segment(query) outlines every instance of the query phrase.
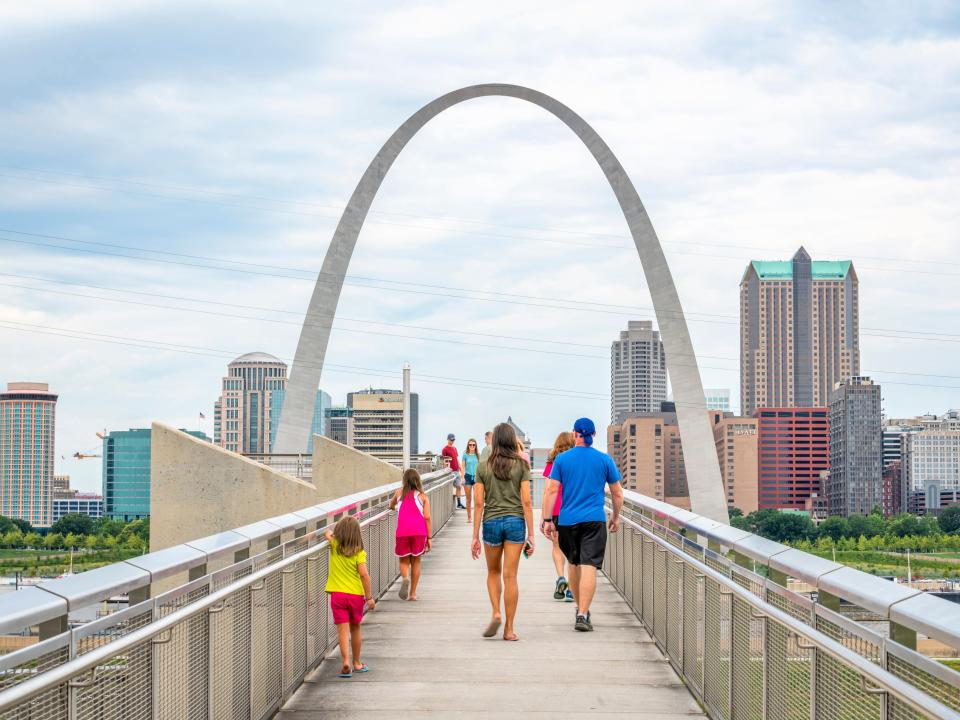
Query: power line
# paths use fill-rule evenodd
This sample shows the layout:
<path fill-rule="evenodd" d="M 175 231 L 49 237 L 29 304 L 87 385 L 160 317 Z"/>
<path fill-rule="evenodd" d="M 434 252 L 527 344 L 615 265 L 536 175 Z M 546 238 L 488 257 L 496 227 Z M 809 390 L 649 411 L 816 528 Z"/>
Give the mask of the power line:
<path fill-rule="evenodd" d="M 26 167 L 14 165 L 0 165 L 9 169 L 56 176 L 95 180 L 144 187 L 170 190 L 243 200 L 253 200 L 333 211 L 334 215 L 322 215 L 315 213 L 300 213 L 305 214 L 339 218 L 345 208 L 340 205 L 323 205 L 310 202 L 212 190 L 193 186 L 176 185 Z M 581 238 L 585 236 L 630 242 L 622 250 L 632 246 L 632 239 L 629 235 L 551 227 L 541 227 L 491 222 L 474 219 L 431 215 L 423 213 L 404 213 L 393 211 L 371 210 L 369 215 L 387 215 L 444 222 L 455 222 L 540 233 L 565 234 Z M 960 266 L 960 262 L 884 256 L 870 256 L 831 249 L 832 254 L 855 255 L 859 258 L 884 262 Z M 109 192 L 125 193 L 119 188 L 61 182 L 28 176 L 0 174 L 0 177 L 94 189 Z M 767 247 L 725 243 L 724 247 L 745 250 L 783 254 L 791 251 Z M 401 225 L 418 229 L 446 231 L 481 235 L 473 231 L 453 228 Z M 688 245 L 698 247 L 714 247 L 711 243 L 689 241 L 667 240 L 664 244 Z M 187 201 L 202 202 L 190 197 L 145 193 L 135 193 L 140 195 Z M 516 239 L 557 242 L 553 239 L 524 236 L 491 236 L 507 239 Z M 279 211 L 274 208 L 251 207 L 249 208 L 271 212 Z M 620 249 L 620 245 L 602 244 L 593 246 Z M 729 256 L 710 256 L 728 259 L 736 259 Z M 370 217 L 367 222 L 383 222 Z M 887 271 L 888 268 L 868 268 Z M 229 205 L 233 207 L 247 207 L 242 205 Z M 572 244 L 583 245 L 579 240 Z"/>

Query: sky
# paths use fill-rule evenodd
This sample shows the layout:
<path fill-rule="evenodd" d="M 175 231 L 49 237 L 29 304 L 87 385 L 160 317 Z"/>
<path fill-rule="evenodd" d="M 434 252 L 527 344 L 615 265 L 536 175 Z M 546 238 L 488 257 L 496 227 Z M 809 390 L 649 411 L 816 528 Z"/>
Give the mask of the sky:
<path fill-rule="evenodd" d="M 312 286 L 340 213 L 367 165 L 390 133 L 423 104 L 457 87 L 486 82 L 516 83 L 546 92 L 577 111 L 601 134 L 629 173 L 661 238 L 689 323 L 705 386 L 738 389 L 738 284 L 749 259 L 787 259 L 803 244 L 815 259 L 853 259 L 860 280 L 862 371 L 881 382 L 885 412 L 896 417 L 960 407 L 960 292 L 960 6 L 950 2 L 832 2 L 370 3 L 35 0 L 0 4 L 0 361 L 0 381 L 46 381 L 58 395 L 57 468 L 84 490 L 100 489 L 100 460 L 70 457 L 100 451 L 95 432 L 164 423 L 212 432 L 212 411 L 228 361 L 253 350 L 291 360 Z M 338 402 L 363 387 L 399 387 L 402 363 L 409 361 L 420 402 L 421 450 L 440 448 L 447 432 L 476 437 L 509 415 L 542 447 L 582 415 L 609 421 L 609 345 L 630 319 L 652 319 L 648 287 L 613 194 L 586 149 L 552 115 L 512 98 L 484 98 L 452 108 L 428 124 L 409 144 L 387 176 L 361 234 L 338 310 L 321 386 Z"/>

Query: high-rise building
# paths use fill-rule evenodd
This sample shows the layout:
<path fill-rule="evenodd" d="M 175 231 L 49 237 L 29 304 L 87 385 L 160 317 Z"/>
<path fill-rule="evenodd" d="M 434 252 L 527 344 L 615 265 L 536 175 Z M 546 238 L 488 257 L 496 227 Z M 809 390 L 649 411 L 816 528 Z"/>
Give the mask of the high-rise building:
<path fill-rule="evenodd" d="M 705 388 L 704 392 L 706 404 L 708 410 L 717 410 L 726 413 L 732 412 L 730 392 L 729 388 Z"/>
<path fill-rule="evenodd" d="M 348 393 L 347 398 L 347 405 L 352 411 L 353 440 L 351 445 L 356 449 L 397 465 L 402 464 L 403 450 L 403 392 L 399 390 L 377 389 L 371 389 Z M 410 393 L 410 454 L 418 454 L 418 394 Z"/>
<path fill-rule="evenodd" d="M 306 454 L 312 454 L 313 448 L 313 435 L 326 435 L 325 421 L 326 412 L 331 406 L 331 399 L 330 394 L 318 389 L 315 400 L 315 405 L 310 437 L 307 442 L 305 450 Z M 269 416 L 270 438 L 271 453 L 278 427 L 286 390 L 282 389 L 275 389 L 270 394 Z"/>
<path fill-rule="evenodd" d="M 622 423 L 627 416 L 639 413 L 658 412 L 667 397 L 667 371 L 664 347 L 658 331 L 654 330 L 651 321 L 628 321 L 628 330 L 620 332 L 619 340 L 614 341 L 611 346 L 611 424 Z"/>
<path fill-rule="evenodd" d="M 728 412 L 710 411 L 721 474 L 726 493 L 728 506 L 738 508 L 745 514 L 758 510 L 758 422 L 756 418 L 737 417 Z"/>
<path fill-rule="evenodd" d="M 851 261 L 812 261 L 802 246 L 790 261 L 752 261 L 745 271 L 740 285 L 741 345 L 741 410 L 744 415 L 751 415 L 760 407 L 818 407 L 827 405 L 835 383 L 860 373 L 858 280 Z"/>
<path fill-rule="evenodd" d="M 73 491 L 69 496 L 56 498 L 52 502 L 52 522 L 55 523 L 64 516 L 70 514 L 86 515 L 95 519 L 103 517 L 103 497 L 98 494 Z"/>
<path fill-rule="evenodd" d="M 508 416 L 506 423 L 513 428 L 518 438 L 523 444 L 527 451 L 529 452 L 532 446 L 532 442 L 530 438 L 524 430 L 512 420 L 512 416 Z M 481 442 L 479 439 L 477 443 Z"/>
<path fill-rule="evenodd" d="M 882 446 L 882 464 L 884 468 L 888 467 L 891 463 L 900 461 L 902 456 L 902 437 L 906 434 L 923 430 L 924 426 L 917 424 L 906 425 L 896 424 L 892 424 L 888 421 L 883 427 L 881 440 Z"/>
<path fill-rule="evenodd" d="M 829 411 L 824 407 L 758 408 L 753 415 L 757 419 L 758 445 L 758 509 L 785 509 L 804 510 L 808 499 L 814 495 L 822 496 L 821 474 L 830 470 L 830 444 Z"/>
<path fill-rule="evenodd" d="M 227 376 L 222 379 L 222 392 L 214 408 L 214 443 L 228 450 L 244 454 L 264 454 L 269 452 L 271 395 L 274 391 L 286 389 L 287 365 L 275 357 L 264 352 L 252 352 L 239 357 L 229 364 Z"/>
<path fill-rule="evenodd" d="M 353 422 L 352 417 L 353 413 L 352 408 L 345 406 L 331 406 L 326 409 L 325 414 L 325 425 L 324 434 L 331 439 L 344 445 L 352 446 L 353 440 Z"/>
<path fill-rule="evenodd" d="M 52 522 L 55 428 L 55 419 L 57 395 L 49 391 L 49 385 L 42 383 L 10 382 L 6 392 L 0 393 L 0 515 L 25 520 L 38 527 L 49 527 Z"/>
<path fill-rule="evenodd" d="M 902 510 L 920 514 L 928 512 L 936 513 L 944 506 L 954 501 L 960 491 L 960 430 L 946 429 L 951 426 L 950 418 L 946 418 L 939 427 L 933 425 L 921 431 L 903 435 L 901 439 L 903 451 L 901 460 L 902 482 Z"/>
<path fill-rule="evenodd" d="M 148 517 L 150 512 L 151 442 L 151 429 L 131 429 L 124 431 L 113 431 L 106 434 L 103 439 L 102 490 L 104 515 L 113 520 L 128 521 Z M 204 441 L 210 440 L 204 432 L 181 430 Z"/>
<path fill-rule="evenodd" d="M 639 414 L 625 418 L 622 424 L 607 427 L 607 452 L 615 461 L 627 488 L 686 509 L 690 506 L 681 436 L 672 403 L 664 403 L 661 412 Z M 747 513 L 757 509 L 757 448 L 756 421 L 750 418 L 740 418 L 718 411 L 709 411 L 729 507 L 738 507 Z"/>
<path fill-rule="evenodd" d="M 884 517 L 888 518 L 902 512 L 903 504 L 903 489 L 901 459 L 896 459 L 884 465 L 882 477 L 882 507 Z"/>
<path fill-rule="evenodd" d="M 882 507 L 882 429 L 881 388 L 869 378 L 856 376 L 836 383 L 830 402 L 830 474 L 826 493 L 832 515 L 848 516 L 854 514 L 868 514 L 876 507 Z"/>

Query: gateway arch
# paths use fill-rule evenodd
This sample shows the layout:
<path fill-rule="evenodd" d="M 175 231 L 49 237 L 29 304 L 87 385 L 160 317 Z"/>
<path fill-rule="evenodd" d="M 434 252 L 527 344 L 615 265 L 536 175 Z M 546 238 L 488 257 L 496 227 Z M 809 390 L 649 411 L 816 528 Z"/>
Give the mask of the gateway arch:
<path fill-rule="evenodd" d="M 726 492 L 722 482 L 713 433 L 707 415 L 703 387 L 678 294 L 654 228 L 629 177 L 607 144 L 583 118 L 554 98 L 530 88 L 506 84 L 482 84 L 462 88 L 439 97 L 418 110 L 393 133 L 373 159 L 355 189 L 335 231 L 310 301 L 289 377 L 273 451 L 280 454 L 302 452 L 311 431 L 316 392 L 319 385 L 331 328 L 348 266 L 365 219 L 388 170 L 412 137 L 429 121 L 448 108 L 471 99 L 492 96 L 511 97 L 529 102 L 551 112 L 577 135 L 600 166 L 619 203 L 635 243 L 650 291 L 666 354 L 668 371 L 674 393 L 692 509 L 697 513 L 728 523 Z M 578 414 L 571 408 L 570 422 Z"/>

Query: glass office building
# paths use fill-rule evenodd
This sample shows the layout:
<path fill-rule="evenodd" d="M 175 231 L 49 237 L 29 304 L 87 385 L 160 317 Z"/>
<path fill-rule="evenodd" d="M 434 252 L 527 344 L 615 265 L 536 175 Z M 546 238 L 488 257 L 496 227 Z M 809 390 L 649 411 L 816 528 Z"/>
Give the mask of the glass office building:
<path fill-rule="evenodd" d="M 325 434 L 324 422 L 326 414 L 332 403 L 331 396 L 322 390 L 318 390 L 316 396 L 310 436 L 307 440 L 306 449 L 306 454 L 312 454 L 312 446 L 313 436 Z M 269 397 L 269 419 L 270 443 L 271 451 L 276 436 L 285 395 L 285 388 L 271 390 Z"/>
<path fill-rule="evenodd" d="M 103 439 L 103 462 L 102 479 L 103 511 L 105 516 L 114 520 L 129 521 L 150 516 L 150 508 L 151 429 L 132 429 L 125 431 L 112 431 Z M 210 440 L 204 432 L 182 430 L 193 436 L 203 440 Z"/>

